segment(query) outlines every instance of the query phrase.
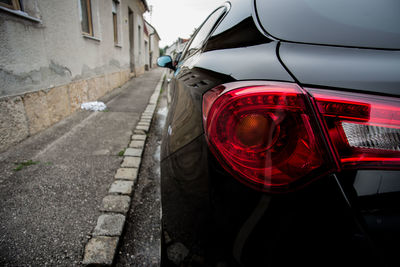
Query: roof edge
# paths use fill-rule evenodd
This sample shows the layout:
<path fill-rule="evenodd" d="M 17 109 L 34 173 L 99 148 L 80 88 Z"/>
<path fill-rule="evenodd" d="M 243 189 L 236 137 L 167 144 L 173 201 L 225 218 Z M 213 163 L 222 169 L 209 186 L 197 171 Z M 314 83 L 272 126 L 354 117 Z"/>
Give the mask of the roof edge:
<path fill-rule="evenodd" d="M 141 0 L 145 7 L 145 11 L 150 11 L 149 8 L 149 7 L 146 0 Z"/>
<path fill-rule="evenodd" d="M 145 23 L 149 25 L 154 31 L 154 33 L 158 36 L 159 40 L 161 40 L 160 36 L 154 26 L 149 23 L 146 19 L 144 19 Z"/>

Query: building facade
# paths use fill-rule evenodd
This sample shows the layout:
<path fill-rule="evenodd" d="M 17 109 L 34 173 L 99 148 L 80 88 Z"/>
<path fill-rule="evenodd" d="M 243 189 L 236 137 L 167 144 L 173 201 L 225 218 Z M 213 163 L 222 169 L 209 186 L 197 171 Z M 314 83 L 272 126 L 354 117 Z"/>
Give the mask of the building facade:
<path fill-rule="evenodd" d="M 177 55 L 183 51 L 186 44 L 189 40 L 189 39 L 178 38 L 173 44 L 168 47 L 167 48 L 165 52 L 166 55 L 170 55 L 174 60 L 177 56 Z"/>
<path fill-rule="evenodd" d="M 157 66 L 157 60 L 160 55 L 159 41 L 161 40 L 156 30 L 151 24 L 146 21 L 145 20 L 145 25 L 148 32 L 149 40 L 148 63 L 150 68 L 153 68 Z"/>
<path fill-rule="evenodd" d="M 48 127 L 66 117 L 78 109 L 83 102 L 96 100 L 111 90 L 122 85 L 131 77 L 144 73 L 146 60 L 143 13 L 149 10 L 146 0 L 75 0 L 61 1 L 39 0 L 5 0 L 0 2 L 0 151 L 17 142 Z"/>

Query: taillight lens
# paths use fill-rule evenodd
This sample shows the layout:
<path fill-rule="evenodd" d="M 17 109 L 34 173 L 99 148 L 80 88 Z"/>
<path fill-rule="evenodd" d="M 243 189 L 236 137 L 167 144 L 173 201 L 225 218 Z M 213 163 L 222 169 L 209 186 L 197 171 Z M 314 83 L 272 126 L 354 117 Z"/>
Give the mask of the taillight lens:
<path fill-rule="evenodd" d="M 322 121 L 326 129 L 334 150 L 342 168 L 400 168 L 400 101 L 396 98 L 377 96 L 355 93 L 315 89 L 307 89 L 314 99 L 316 107 L 321 115 Z"/>
<path fill-rule="evenodd" d="M 254 82 L 237 82 L 220 86 L 207 92 L 203 97 L 203 117 L 206 137 L 212 151 L 223 167 L 240 181 L 252 187 L 265 191 L 285 191 L 302 182 L 303 177 L 315 177 L 327 171 L 330 159 L 323 143 L 322 136 L 315 123 L 316 119 L 312 115 L 306 96 L 296 84 L 265 82 L 260 83 Z"/>
<path fill-rule="evenodd" d="M 346 169 L 361 169 L 365 168 L 380 169 L 400 169 L 400 100 L 396 98 L 320 89 L 302 89 L 295 84 L 275 82 L 252 82 L 237 82 L 221 85 L 205 93 L 203 97 L 203 121 L 206 138 L 213 153 L 222 166 L 238 180 L 252 187 L 263 191 L 274 192 L 287 191 L 326 173 Z"/>

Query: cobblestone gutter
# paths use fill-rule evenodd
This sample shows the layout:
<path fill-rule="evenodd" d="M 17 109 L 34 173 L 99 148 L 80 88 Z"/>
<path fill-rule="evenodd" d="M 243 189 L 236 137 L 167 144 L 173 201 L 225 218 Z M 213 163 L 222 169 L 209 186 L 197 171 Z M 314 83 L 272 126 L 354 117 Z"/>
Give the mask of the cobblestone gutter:
<path fill-rule="evenodd" d="M 111 185 L 107 196 L 102 200 L 101 214 L 98 218 L 96 226 L 92 232 L 91 237 L 86 245 L 83 260 L 83 265 L 112 265 L 121 235 L 125 224 L 127 213 L 131 204 L 132 190 L 137 180 L 137 177 L 147 136 L 156 107 L 162 84 L 164 75 L 162 75 L 160 80 L 155 89 L 145 110 L 141 115 L 141 117 L 132 134 L 131 141 L 128 148 L 124 151 L 124 158 L 120 168 L 116 172 L 114 181 Z"/>

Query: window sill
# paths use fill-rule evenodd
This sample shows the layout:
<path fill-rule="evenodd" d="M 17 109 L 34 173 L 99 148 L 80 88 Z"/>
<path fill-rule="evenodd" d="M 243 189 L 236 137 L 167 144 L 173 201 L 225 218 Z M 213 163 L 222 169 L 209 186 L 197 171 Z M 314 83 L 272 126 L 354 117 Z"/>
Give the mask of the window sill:
<path fill-rule="evenodd" d="M 15 10 L 11 9 L 1 6 L 0 5 L 0 10 L 6 11 L 7 12 L 25 19 L 30 20 L 37 23 L 41 23 L 42 21 L 39 19 L 35 17 L 33 17 L 28 14 L 27 13 L 20 10 Z"/>
<path fill-rule="evenodd" d="M 94 40 L 100 42 L 101 40 L 101 39 L 96 37 L 85 34 L 82 34 L 83 37 L 89 39 Z"/>
<path fill-rule="evenodd" d="M 120 44 L 114 44 L 115 47 L 122 48 L 122 45 Z"/>

